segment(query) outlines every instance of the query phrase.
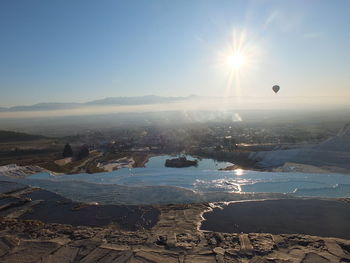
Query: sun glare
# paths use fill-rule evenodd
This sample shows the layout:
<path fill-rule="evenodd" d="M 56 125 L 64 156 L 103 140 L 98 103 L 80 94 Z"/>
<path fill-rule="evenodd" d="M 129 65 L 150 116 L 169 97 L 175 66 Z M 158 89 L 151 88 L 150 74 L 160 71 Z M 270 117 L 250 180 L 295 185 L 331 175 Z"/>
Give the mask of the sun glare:
<path fill-rule="evenodd" d="M 240 52 L 235 52 L 227 57 L 227 62 L 229 66 L 233 69 L 237 70 L 241 68 L 244 65 L 245 61 L 245 56 Z"/>
<path fill-rule="evenodd" d="M 240 169 L 236 169 L 235 171 L 234 169 L 234 173 L 236 176 L 240 176 L 244 175 L 244 170 Z"/>
<path fill-rule="evenodd" d="M 223 48 L 218 51 L 218 57 L 217 59 L 220 69 L 227 73 L 227 83 L 225 91 L 225 98 L 228 98 L 232 96 L 236 99 L 236 103 L 239 104 L 240 97 L 243 90 L 242 86 L 245 83 L 241 83 L 241 79 L 247 79 L 248 73 L 257 68 L 258 61 L 261 60 L 261 50 L 259 46 L 258 40 L 252 37 L 252 35 L 248 35 L 246 30 L 239 31 L 233 30 L 232 34 L 229 40 Z M 223 107 L 231 107 L 231 104 L 229 102 L 225 102 Z"/>

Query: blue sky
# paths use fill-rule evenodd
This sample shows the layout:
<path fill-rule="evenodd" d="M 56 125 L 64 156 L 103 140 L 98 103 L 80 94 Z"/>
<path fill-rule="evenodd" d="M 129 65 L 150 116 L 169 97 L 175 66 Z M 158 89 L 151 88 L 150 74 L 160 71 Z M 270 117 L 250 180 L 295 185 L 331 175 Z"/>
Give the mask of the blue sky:
<path fill-rule="evenodd" d="M 192 94 L 211 96 L 246 96 L 271 97 L 271 86 L 278 83 L 281 87 L 280 96 L 292 97 L 313 96 L 345 98 L 350 95 L 350 0 L 271 1 L 175 0 L 133 0 L 117 1 L 63 0 L 59 1 L 41 0 L 1 0 L 0 5 L 0 106 L 25 105 L 43 102 L 80 102 L 114 96 L 139 96 L 151 94 L 166 96 L 184 96 Z M 239 69 L 239 83 L 236 74 L 230 85 L 228 80 L 231 70 L 218 58 L 226 53 L 232 42 L 233 32 L 238 36 L 245 34 L 244 46 L 254 51 L 250 58 L 251 62 Z"/>

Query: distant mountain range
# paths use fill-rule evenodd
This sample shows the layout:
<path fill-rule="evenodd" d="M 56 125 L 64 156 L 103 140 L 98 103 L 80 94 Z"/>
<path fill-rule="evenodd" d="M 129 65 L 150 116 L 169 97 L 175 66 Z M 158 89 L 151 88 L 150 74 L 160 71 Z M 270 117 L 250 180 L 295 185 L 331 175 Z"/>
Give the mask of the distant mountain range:
<path fill-rule="evenodd" d="M 85 107 L 90 106 L 98 106 L 109 105 L 107 106 L 116 105 L 144 105 L 155 104 L 168 103 L 187 100 L 195 98 L 198 96 L 193 95 L 185 97 L 164 97 L 152 95 L 147 96 L 125 97 L 109 97 L 104 99 L 91 101 L 84 103 L 41 103 L 28 106 L 17 106 L 5 108 L 6 107 L 0 107 L 0 112 L 7 112 L 30 111 L 41 111 L 56 110 L 73 109 Z"/>

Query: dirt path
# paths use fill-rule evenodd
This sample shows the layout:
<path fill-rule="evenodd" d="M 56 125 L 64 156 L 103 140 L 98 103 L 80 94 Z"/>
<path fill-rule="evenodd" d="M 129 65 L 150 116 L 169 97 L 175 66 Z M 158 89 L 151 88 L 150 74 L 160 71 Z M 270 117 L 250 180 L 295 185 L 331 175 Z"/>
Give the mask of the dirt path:
<path fill-rule="evenodd" d="M 101 158 L 103 154 L 101 153 L 98 154 L 94 156 L 90 157 L 84 161 L 84 162 L 79 165 L 75 167 L 71 170 L 71 173 L 82 173 L 86 172 L 86 167 L 87 169 L 88 165 L 92 163 L 99 158 Z"/>

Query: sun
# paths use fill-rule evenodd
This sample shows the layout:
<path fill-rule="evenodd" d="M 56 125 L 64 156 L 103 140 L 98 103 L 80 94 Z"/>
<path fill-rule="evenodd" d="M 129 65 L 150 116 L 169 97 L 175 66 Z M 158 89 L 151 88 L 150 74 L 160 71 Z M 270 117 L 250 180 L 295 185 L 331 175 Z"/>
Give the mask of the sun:
<path fill-rule="evenodd" d="M 243 53 L 238 51 L 234 52 L 234 53 L 227 56 L 227 63 L 230 68 L 234 70 L 238 70 L 243 66 L 244 66 L 246 59 Z"/>
<path fill-rule="evenodd" d="M 217 50 L 216 64 L 220 70 L 222 75 L 227 78 L 226 83 L 225 93 L 224 97 L 227 98 L 234 97 L 237 103 L 240 98 L 242 92 L 244 92 L 243 86 L 247 84 L 247 81 L 254 72 L 258 69 L 258 65 L 262 58 L 261 56 L 262 52 L 261 45 L 258 38 L 248 34 L 246 29 L 238 31 L 234 29 L 228 37 L 228 41 L 225 42 L 221 48 Z M 230 105 L 226 107 L 232 107 Z"/>

